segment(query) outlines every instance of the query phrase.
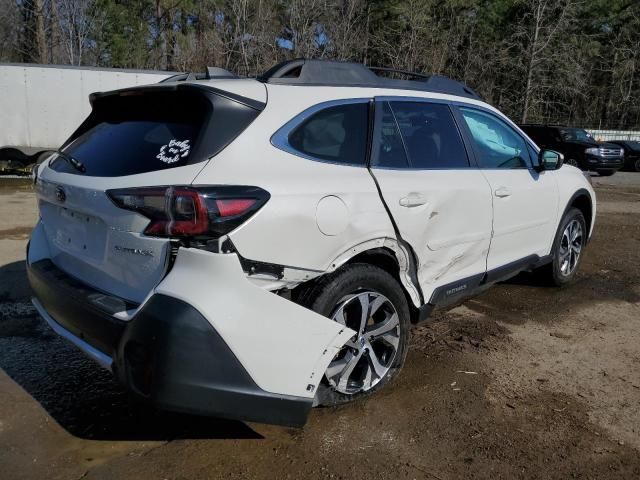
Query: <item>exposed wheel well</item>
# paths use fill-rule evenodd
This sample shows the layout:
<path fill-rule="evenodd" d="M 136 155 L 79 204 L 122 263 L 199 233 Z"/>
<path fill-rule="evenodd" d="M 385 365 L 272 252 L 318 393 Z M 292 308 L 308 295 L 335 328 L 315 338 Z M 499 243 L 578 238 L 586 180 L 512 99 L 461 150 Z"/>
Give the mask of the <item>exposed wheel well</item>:
<path fill-rule="evenodd" d="M 400 278 L 400 267 L 397 259 L 394 253 L 390 248 L 383 247 L 367 250 L 356 255 L 343 264 L 340 269 L 348 268 L 350 264 L 361 264 L 363 263 L 375 266 L 387 272 L 395 279 L 396 279 L 404 292 L 409 310 L 411 323 L 417 323 L 420 318 L 420 312 L 413 302 L 402 282 Z M 320 278 L 325 278 L 322 276 L 313 279 L 298 286 L 292 292 L 291 297 L 296 303 L 301 303 L 305 294 L 313 283 L 318 282 Z"/>
<path fill-rule="evenodd" d="M 407 292 L 400 278 L 400 267 L 397 258 L 392 250 L 384 247 L 380 247 L 364 251 L 348 260 L 345 265 L 356 263 L 365 263 L 373 265 L 384 270 L 395 278 L 402 288 L 406 298 L 410 313 L 410 319 L 412 323 L 417 323 L 419 318 L 419 311 L 414 304 Z"/>
<path fill-rule="evenodd" d="M 590 198 L 588 194 L 584 193 L 581 193 L 574 197 L 569 206 L 570 207 L 574 207 L 580 210 L 583 215 L 585 219 L 586 224 L 587 232 L 590 232 L 592 220 L 592 203 Z"/>
<path fill-rule="evenodd" d="M 399 280 L 399 264 L 392 250 L 383 247 L 367 250 L 356 255 L 347 261 L 346 264 L 359 263 L 366 263 L 374 265 L 386 271 Z"/>

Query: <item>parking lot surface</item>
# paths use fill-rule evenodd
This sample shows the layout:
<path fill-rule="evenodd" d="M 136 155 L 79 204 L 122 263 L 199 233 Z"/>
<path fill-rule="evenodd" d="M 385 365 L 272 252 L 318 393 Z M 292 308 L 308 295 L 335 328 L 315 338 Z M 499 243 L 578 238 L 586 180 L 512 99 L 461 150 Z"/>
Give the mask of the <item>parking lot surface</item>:
<path fill-rule="evenodd" d="M 332 478 L 424 478 L 439 479 L 478 478 L 640 478 L 640 173 L 618 173 L 612 177 L 592 177 L 598 196 L 598 215 L 594 236 L 585 254 L 577 283 L 563 290 L 541 286 L 533 275 L 522 275 L 448 311 L 435 313 L 431 322 L 415 326 L 406 367 L 396 381 L 373 397 L 350 406 L 313 410 L 305 429 L 291 429 L 150 411 L 133 404 L 108 374 L 54 334 L 31 308 L 24 269 L 25 246 L 37 217 L 35 199 L 28 182 L 0 179 L 0 477 L 7 479 L 81 479 Z"/>

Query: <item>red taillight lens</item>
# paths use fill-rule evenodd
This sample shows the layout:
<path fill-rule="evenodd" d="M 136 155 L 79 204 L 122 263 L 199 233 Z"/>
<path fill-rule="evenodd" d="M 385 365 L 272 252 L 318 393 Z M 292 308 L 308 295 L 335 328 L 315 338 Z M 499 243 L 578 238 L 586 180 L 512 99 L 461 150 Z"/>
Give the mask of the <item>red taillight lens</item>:
<path fill-rule="evenodd" d="M 221 199 L 219 200 L 215 200 L 215 202 L 221 217 L 225 217 L 237 215 L 241 214 L 250 208 L 255 204 L 256 200 L 254 199 Z"/>
<path fill-rule="evenodd" d="M 269 198 L 269 193 L 257 187 L 226 186 L 212 187 L 177 187 L 147 187 L 128 189 L 111 190 L 107 192 L 112 201 L 120 208 L 138 212 L 151 220 L 144 233 L 150 236 L 173 237 L 199 237 L 216 238 L 229 232 L 251 217 Z"/>
<path fill-rule="evenodd" d="M 180 188 L 168 188 L 165 193 L 165 206 L 159 218 L 152 218 L 153 221 L 148 225 L 144 232 L 146 235 L 159 236 L 193 236 L 206 234 L 208 231 L 208 212 L 204 201 L 197 191 Z"/>

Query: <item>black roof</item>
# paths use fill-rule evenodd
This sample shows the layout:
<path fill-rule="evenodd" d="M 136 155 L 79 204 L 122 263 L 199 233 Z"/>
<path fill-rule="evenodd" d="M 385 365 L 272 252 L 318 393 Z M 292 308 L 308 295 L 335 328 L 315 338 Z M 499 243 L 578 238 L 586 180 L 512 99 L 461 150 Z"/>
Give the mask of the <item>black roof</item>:
<path fill-rule="evenodd" d="M 460 96 L 476 99 L 482 99 L 479 95 L 465 84 L 441 75 L 429 75 L 387 68 L 366 66 L 362 63 L 320 60 L 295 59 L 278 64 L 271 68 L 263 74 L 256 78 L 260 81 L 271 84 L 327 86 L 345 86 L 402 89 L 434 92 Z M 416 79 L 410 80 L 392 79 L 379 75 L 375 72 L 398 74 Z"/>

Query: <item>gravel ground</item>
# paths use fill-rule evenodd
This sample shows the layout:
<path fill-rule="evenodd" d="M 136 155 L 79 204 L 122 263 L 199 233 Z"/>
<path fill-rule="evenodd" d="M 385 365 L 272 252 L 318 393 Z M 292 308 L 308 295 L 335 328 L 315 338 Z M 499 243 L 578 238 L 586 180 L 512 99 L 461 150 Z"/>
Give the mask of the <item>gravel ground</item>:
<path fill-rule="evenodd" d="M 18 181 L 0 183 L 0 477 L 10 479 L 50 479 L 359 478 L 394 479 L 409 478 L 453 479 L 462 478 L 640 478 L 640 195 L 640 173 L 618 173 L 612 177 L 593 179 L 599 202 L 596 229 L 575 285 L 561 290 L 538 285 L 532 275 L 522 275 L 448 311 L 435 313 L 433 322 L 415 327 L 407 363 L 399 379 L 370 399 L 336 409 L 314 409 L 305 428 L 299 430 L 146 411 L 132 405 L 110 376 L 52 333 L 30 306 L 24 270 L 24 249 L 37 213 L 31 188 Z"/>

